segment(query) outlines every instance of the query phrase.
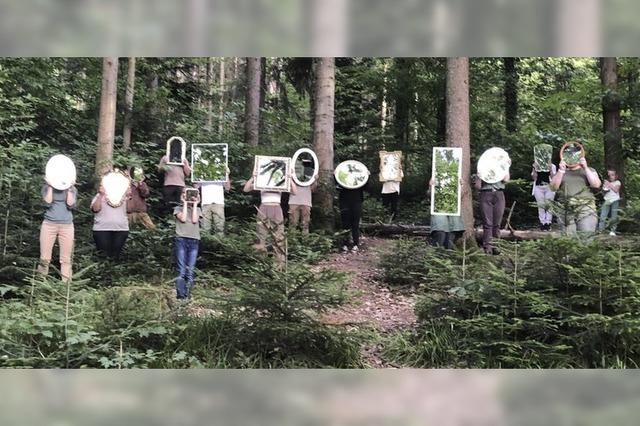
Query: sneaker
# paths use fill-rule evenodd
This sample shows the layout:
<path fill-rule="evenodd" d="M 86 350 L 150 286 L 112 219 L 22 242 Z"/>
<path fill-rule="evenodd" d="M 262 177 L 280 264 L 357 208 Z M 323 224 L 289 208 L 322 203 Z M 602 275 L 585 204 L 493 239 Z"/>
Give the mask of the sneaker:
<path fill-rule="evenodd" d="M 612 236 L 616 236 L 616 233 L 613 231 L 612 231 L 608 233 L 610 234 L 608 235 Z"/>
<path fill-rule="evenodd" d="M 344 253 L 348 253 L 349 250 L 347 246 L 345 244 L 342 248 L 342 252 Z"/>
<path fill-rule="evenodd" d="M 357 245 L 355 245 L 354 247 L 353 245 L 352 251 L 353 253 L 357 253 L 359 250 Z"/>

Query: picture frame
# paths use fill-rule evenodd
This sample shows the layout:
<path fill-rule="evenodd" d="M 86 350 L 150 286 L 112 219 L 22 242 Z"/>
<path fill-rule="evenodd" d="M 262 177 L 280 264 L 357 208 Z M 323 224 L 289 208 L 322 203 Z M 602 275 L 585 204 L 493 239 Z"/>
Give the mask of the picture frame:
<path fill-rule="evenodd" d="M 574 141 L 566 141 L 562 146 L 560 151 L 560 155 L 561 161 L 563 161 L 569 166 L 576 166 L 579 162 L 581 158 L 586 156 L 586 152 L 584 147 L 581 143 Z"/>
<path fill-rule="evenodd" d="M 393 181 L 398 182 L 402 181 L 403 172 L 402 171 L 402 162 L 403 156 L 402 151 L 379 151 L 380 163 L 380 173 L 379 178 L 380 182 L 384 182 Z"/>
<path fill-rule="evenodd" d="M 256 155 L 254 161 L 254 181 L 253 186 L 255 191 L 286 192 L 290 192 L 291 186 L 291 158 L 287 157 L 269 156 Z"/>
<path fill-rule="evenodd" d="M 456 147 L 434 147 L 432 155 L 432 177 L 434 184 L 431 188 L 431 207 L 430 211 L 431 215 L 450 216 L 459 216 L 461 213 L 461 190 L 460 181 L 462 174 L 462 148 Z"/>
<path fill-rule="evenodd" d="M 228 144 L 224 143 L 219 143 L 215 144 L 191 144 L 191 180 L 193 183 L 202 182 L 208 182 L 219 183 L 227 181 L 228 157 Z"/>
<path fill-rule="evenodd" d="M 533 146 L 534 161 L 538 166 L 535 171 L 542 172 L 549 172 L 552 159 L 553 151 L 553 146 L 549 144 L 538 144 Z"/>
<path fill-rule="evenodd" d="M 483 152 L 478 161 L 477 166 L 477 173 L 479 178 L 483 181 L 490 184 L 496 183 L 502 181 L 509 172 L 511 161 L 509 155 L 504 149 L 497 147 L 492 147 Z"/>
<path fill-rule="evenodd" d="M 315 182 L 319 174 L 319 161 L 314 151 L 308 148 L 299 148 L 294 154 L 291 160 L 291 162 L 294 172 L 292 178 L 296 185 L 303 187 L 310 186 Z M 312 162 L 311 166 L 306 163 Z"/>
<path fill-rule="evenodd" d="M 349 189 L 357 189 L 363 187 L 369 179 L 370 173 L 366 166 L 361 162 L 354 160 L 346 160 L 339 164 L 334 171 L 334 176 L 338 184 L 344 188 Z"/>
<path fill-rule="evenodd" d="M 167 165 L 182 165 L 186 157 L 186 142 L 181 137 L 173 136 L 166 141 L 166 147 Z"/>
<path fill-rule="evenodd" d="M 131 182 L 130 178 L 123 172 L 116 169 L 107 173 L 101 178 L 101 184 L 104 190 L 105 199 L 108 205 L 115 208 L 120 207 L 126 200 L 126 196 L 130 188 Z"/>

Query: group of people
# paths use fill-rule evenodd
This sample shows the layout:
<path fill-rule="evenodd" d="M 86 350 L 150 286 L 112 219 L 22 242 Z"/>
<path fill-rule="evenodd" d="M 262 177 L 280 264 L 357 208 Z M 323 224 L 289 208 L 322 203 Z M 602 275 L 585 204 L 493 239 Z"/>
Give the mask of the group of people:
<path fill-rule="evenodd" d="M 609 224 L 611 235 L 615 234 L 620 199 L 621 185 L 615 170 L 607 170 L 607 180 L 602 183 L 596 171 L 588 165 L 583 156 L 577 164 L 569 166 L 562 160 L 558 166 L 549 163 L 548 171 L 541 171 L 535 162 L 531 174 L 534 183 L 533 194 L 538 204 L 540 229 L 550 231 L 554 213 L 562 229 L 569 233 L 604 231 Z M 200 222 L 206 232 L 224 233 L 225 219 L 225 192 L 230 190 L 229 169 L 225 181 L 201 183 L 191 189 L 184 182 L 192 170 L 186 158 L 182 164 L 169 164 L 167 156 L 163 156 L 157 168 L 164 174 L 163 201 L 175 218 L 175 236 L 174 250 L 176 269 L 176 292 L 179 299 L 189 298 L 200 241 Z M 108 258 L 118 258 L 128 237 L 130 225 L 137 223 L 154 230 L 155 226 L 147 211 L 146 199 L 151 192 L 143 177 L 131 180 L 131 185 L 121 204 L 109 203 L 102 183 L 91 202 L 91 209 L 94 214 L 93 236 L 98 253 Z M 72 259 L 74 240 L 73 210 L 77 201 L 77 191 L 74 185 L 65 190 L 56 190 L 47 181 L 41 190 L 45 211 L 40 236 L 40 261 L 37 272 L 47 276 L 55 240 L 59 243 L 61 277 L 66 281 L 72 278 Z M 257 242 L 254 247 L 260 250 L 266 250 L 271 247 L 278 265 L 282 264 L 286 255 L 281 192 L 260 191 L 260 204 L 257 210 Z M 497 254 L 492 238 L 499 237 L 505 206 L 504 188 L 510 177 L 508 172 L 500 182 L 487 183 L 475 175 L 473 184 L 478 191 L 483 230 L 482 247 L 487 254 Z M 337 183 L 341 223 L 346 234 L 341 248 L 345 252 L 358 252 L 360 243 L 360 223 L 366 185 L 356 189 L 343 188 Z M 319 183 L 316 179 L 312 185 L 299 187 L 292 182 L 289 197 L 289 226 L 308 234 L 311 216 L 312 194 Z M 448 248 L 464 233 L 465 225 L 461 215 L 455 216 L 431 215 L 431 244 Z M 400 181 L 383 182 L 382 191 L 383 202 L 393 218 L 397 215 Z M 601 187 L 604 192 L 604 203 L 598 220 L 593 190 Z M 253 191 L 256 176 L 252 175 L 245 183 L 244 192 Z M 428 185 L 432 191 L 435 183 L 432 178 Z"/>

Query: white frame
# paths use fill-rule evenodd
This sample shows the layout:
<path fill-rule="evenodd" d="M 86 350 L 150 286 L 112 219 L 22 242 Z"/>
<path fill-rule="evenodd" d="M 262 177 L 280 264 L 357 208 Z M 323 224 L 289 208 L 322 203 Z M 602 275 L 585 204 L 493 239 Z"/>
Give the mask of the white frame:
<path fill-rule="evenodd" d="M 551 152 L 550 159 L 549 163 L 551 163 L 553 156 L 553 145 L 545 143 L 540 143 L 533 146 L 533 152 L 534 162 L 536 162 L 538 158 L 537 159 L 536 152 L 537 152 L 536 148 L 542 146 L 547 146 L 551 148 Z M 542 165 L 538 164 L 539 169 L 535 171 L 544 172 L 549 172 L 550 170 L 550 166 L 551 165 L 547 164 Z"/>
<path fill-rule="evenodd" d="M 228 149 L 228 144 L 224 143 L 212 143 L 208 144 L 192 144 L 191 147 L 191 182 L 196 183 L 204 182 L 211 183 L 219 183 L 226 182 L 226 178 L 227 174 L 226 171 L 228 168 L 228 158 L 229 154 Z M 225 171 L 224 175 L 225 177 L 221 180 L 214 180 L 210 181 L 206 180 L 195 180 L 195 167 L 196 163 L 194 157 L 194 148 L 201 147 L 210 147 L 213 146 L 225 146 Z"/>
<path fill-rule="evenodd" d="M 379 169 L 380 169 L 379 178 L 380 182 L 401 182 L 403 175 L 403 163 L 402 165 L 403 156 L 402 151 L 379 151 L 380 164 Z M 399 165 L 398 172 L 396 175 L 391 178 L 385 179 L 383 177 L 384 159 L 387 157 L 397 157 Z"/>
<path fill-rule="evenodd" d="M 502 148 L 498 147 L 493 147 L 484 151 L 478 160 L 476 167 L 478 177 L 485 182 L 491 184 L 501 182 L 510 170 L 510 163 L 506 160 L 504 164 L 493 162 L 492 167 L 496 169 L 501 169 L 502 175 L 498 175 L 497 174 L 498 178 L 489 180 L 481 175 L 481 168 L 480 166 L 488 161 L 492 161 L 496 159 L 491 157 L 497 153 L 506 156 L 506 159 L 510 161 L 510 158 L 508 152 Z"/>
<path fill-rule="evenodd" d="M 293 169 L 292 178 L 296 185 L 303 187 L 310 186 L 315 182 L 318 177 L 319 173 L 319 162 L 315 152 L 308 148 L 301 148 L 296 151 L 291 159 L 291 168 Z M 305 182 L 300 181 L 297 176 L 295 172 L 295 167 L 299 156 L 304 153 L 307 153 L 311 155 L 313 159 L 314 163 L 314 171 L 312 177 L 309 181 Z"/>
<path fill-rule="evenodd" d="M 68 190 L 77 179 L 77 171 L 74 162 L 68 157 L 62 154 L 56 154 L 49 159 L 45 167 L 45 178 L 50 185 L 57 190 Z"/>
<path fill-rule="evenodd" d="M 253 174 L 255 177 L 253 184 L 253 189 L 257 191 L 282 192 L 290 192 L 291 188 L 291 158 L 289 157 L 268 156 L 256 155 L 254 159 L 254 163 Z M 263 161 L 274 161 L 272 160 L 284 161 L 286 166 L 285 171 L 285 187 L 265 186 L 258 186 L 258 169 Z"/>
<path fill-rule="evenodd" d="M 336 181 L 341 186 L 347 189 L 357 189 L 365 186 L 368 181 L 370 177 L 370 172 L 366 166 L 362 163 L 356 160 L 347 160 L 342 162 L 335 168 L 334 173 L 334 177 Z M 342 184 L 338 178 L 338 171 L 341 167 L 348 163 L 357 163 L 357 165 L 363 167 L 366 172 L 367 178 L 360 185 L 354 186 L 347 186 Z"/>
<path fill-rule="evenodd" d="M 430 200 L 431 204 L 430 209 L 430 214 L 437 216 L 460 216 L 461 212 L 461 194 L 462 192 L 460 182 L 462 174 L 462 148 L 456 147 L 434 147 L 432 154 L 432 179 L 434 179 L 434 186 L 430 189 L 431 195 Z M 458 157 L 458 181 L 456 182 L 457 188 L 457 209 L 455 213 L 443 213 L 434 211 L 435 205 L 435 199 L 436 187 L 435 183 L 436 169 L 436 159 L 437 151 L 446 151 L 449 150 L 459 153 L 456 157 L 455 153 L 453 158 Z"/>
<path fill-rule="evenodd" d="M 113 170 L 105 174 L 101 179 L 101 185 L 103 186 L 105 193 L 105 199 L 108 205 L 114 208 L 120 207 L 126 201 L 126 197 L 131 185 L 131 178 L 122 171 L 117 170 Z M 127 183 L 126 188 L 122 188 L 124 189 L 120 198 L 117 202 L 113 202 L 109 197 L 109 193 L 111 188 L 105 180 L 111 180 L 117 178 L 124 184 L 125 180 Z"/>
<path fill-rule="evenodd" d="M 181 137 L 173 136 L 167 140 L 166 145 L 166 151 L 167 163 L 165 164 L 172 165 L 183 165 L 183 163 L 186 158 L 186 142 Z M 181 143 L 181 162 L 171 162 L 170 152 L 170 148 L 172 140 L 179 140 Z"/>

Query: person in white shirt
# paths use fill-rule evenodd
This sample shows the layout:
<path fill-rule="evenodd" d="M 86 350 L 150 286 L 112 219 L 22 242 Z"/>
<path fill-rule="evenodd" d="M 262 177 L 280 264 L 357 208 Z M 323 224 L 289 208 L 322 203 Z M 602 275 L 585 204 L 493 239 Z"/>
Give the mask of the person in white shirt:
<path fill-rule="evenodd" d="M 203 221 L 202 224 L 205 233 L 210 233 L 213 226 L 217 235 L 224 235 L 225 219 L 225 213 L 224 208 L 225 204 L 224 197 L 224 193 L 230 190 L 229 168 L 227 170 L 226 177 L 224 182 L 204 182 L 200 184 Z"/>
<path fill-rule="evenodd" d="M 289 198 L 289 225 L 291 229 L 297 229 L 300 224 L 303 234 L 308 234 L 310 225 L 312 202 L 312 192 L 314 192 L 318 185 L 318 181 L 317 179 L 309 186 L 297 186 L 295 194 L 291 194 Z"/>
<path fill-rule="evenodd" d="M 400 181 L 384 181 L 382 187 L 382 192 L 381 190 L 383 206 L 391 213 L 391 220 L 395 219 L 398 214 L 398 204 L 400 189 Z M 402 178 L 404 175 L 402 172 Z"/>
<path fill-rule="evenodd" d="M 603 183 L 602 187 L 604 192 L 604 203 L 601 208 L 599 224 L 598 228 L 600 232 L 604 231 L 609 218 L 610 230 L 610 235 L 615 236 L 615 232 L 617 227 L 619 206 L 620 198 L 621 183 L 618 179 L 616 170 L 608 169 L 607 172 L 608 177 Z"/>
<path fill-rule="evenodd" d="M 261 191 L 261 203 L 258 209 L 257 218 L 257 236 L 258 242 L 254 247 L 259 250 L 267 251 L 267 243 L 271 242 L 276 260 L 280 265 L 284 265 L 285 253 L 284 219 L 281 204 L 281 192 Z M 256 177 L 254 174 L 245 184 L 243 189 L 245 193 L 253 191 L 253 183 Z M 298 192 L 295 184 L 291 182 L 290 194 L 294 195 Z"/>

